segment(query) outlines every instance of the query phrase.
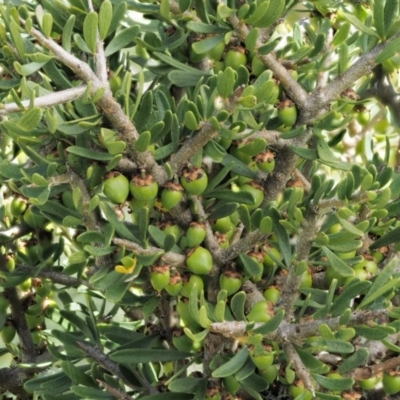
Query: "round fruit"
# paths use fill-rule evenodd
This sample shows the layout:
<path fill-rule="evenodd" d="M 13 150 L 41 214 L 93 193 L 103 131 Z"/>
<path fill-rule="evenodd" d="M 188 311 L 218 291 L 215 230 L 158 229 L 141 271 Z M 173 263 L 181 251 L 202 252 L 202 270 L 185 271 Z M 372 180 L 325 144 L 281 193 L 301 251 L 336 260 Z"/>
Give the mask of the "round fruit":
<path fill-rule="evenodd" d="M 370 119 L 370 112 L 364 107 L 361 109 L 357 110 L 357 120 L 361 126 L 365 126 L 369 123 Z"/>
<path fill-rule="evenodd" d="M 371 390 L 375 388 L 382 380 L 382 377 L 375 376 L 373 377 L 362 380 L 361 379 L 358 383 L 361 388 L 365 390 Z"/>
<path fill-rule="evenodd" d="M 242 276 L 239 272 L 232 270 L 227 270 L 222 273 L 221 274 L 219 278 L 220 289 L 222 290 L 226 290 L 227 291 L 227 295 L 230 296 L 237 292 L 241 287 L 242 285 Z"/>
<path fill-rule="evenodd" d="M 6 255 L 5 258 L 6 266 L 9 272 L 13 271 L 15 268 L 15 261 L 14 257 L 10 255 Z"/>
<path fill-rule="evenodd" d="M 272 317 L 271 312 L 271 306 L 269 302 L 265 301 L 261 301 L 255 304 L 254 304 L 247 316 L 247 319 L 251 322 L 268 322 Z"/>
<path fill-rule="evenodd" d="M 312 286 L 312 274 L 310 270 L 308 269 L 302 274 L 300 284 L 300 288 L 302 289 L 307 288 L 311 288 Z"/>
<path fill-rule="evenodd" d="M 0 313 L 3 314 L 5 313 L 9 305 L 9 303 L 8 299 L 5 298 L 3 294 L 0 294 Z"/>
<path fill-rule="evenodd" d="M 263 294 L 264 299 L 276 305 L 279 300 L 281 295 L 281 291 L 275 286 L 271 286 L 265 290 Z"/>
<path fill-rule="evenodd" d="M 267 68 L 265 64 L 256 56 L 255 55 L 252 59 L 251 68 L 251 73 L 257 77 L 263 73 Z"/>
<path fill-rule="evenodd" d="M 354 270 L 361 269 L 363 269 L 369 273 L 375 275 L 378 271 L 378 267 L 376 261 L 373 257 L 369 256 L 364 256 L 364 260 L 359 263 L 358 263 L 353 266 Z"/>
<path fill-rule="evenodd" d="M 25 212 L 23 215 L 24 222 L 31 227 L 35 229 L 39 229 L 43 227 L 47 221 L 46 218 L 38 214 L 34 214 L 30 206 Z"/>
<path fill-rule="evenodd" d="M 137 175 L 133 177 L 130 183 L 129 188 L 131 193 L 134 197 L 137 200 L 146 202 L 152 200 L 156 197 L 158 190 L 158 184 L 154 180 L 153 176 L 149 175 L 141 174 L 142 175 Z"/>
<path fill-rule="evenodd" d="M 261 351 L 257 353 L 257 346 L 258 348 L 257 344 L 255 347 L 250 349 L 250 357 L 252 360 L 255 366 L 260 370 L 264 370 L 273 364 L 274 358 L 274 354 L 271 354 L 270 351 L 263 351 L 261 348 Z"/>
<path fill-rule="evenodd" d="M 7 321 L 0 333 L 1 338 L 4 344 L 8 344 L 11 343 L 14 338 L 16 333 L 16 329 L 14 325 L 11 321 Z"/>
<path fill-rule="evenodd" d="M 170 296 L 176 296 L 181 292 L 182 286 L 182 279 L 180 274 L 176 272 L 175 275 L 171 276 L 168 285 L 166 285 L 165 289 Z"/>
<path fill-rule="evenodd" d="M 169 210 L 176 206 L 181 200 L 183 196 L 183 187 L 178 183 L 171 182 L 167 182 L 161 194 L 161 200 L 163 207 L 167 210 Z"/>
<path fill-rule="evenodd" d="M 266 379 L 271 385 L 275 380 L 277 376 L 278 372 L 278 369 L 276 365 L 272 365 L 263 370 L 259 370 L 259 375 Z"/>
<path fill-rule="evenodd" d="M 19 217 L 26 211 L 27 207 L 27 201 L 24 199 L 20 197 L 14 197 L 11 202 L 10 207 L 10 211 L 12 216 L 17 218 L 18 217 Z"/>
<path fill-rule="evenodd" d="M 208 183 L 208 179 L 207 175 L 203 169 L 196 167 L 189 168 L 185 168 L 180 179 L 181 184 L 187 192 L 191 195 L 199 195 L 204 192 L 207 187 Z"/>
<path fill-rule="evenodd" d="M 254 159 L 256 163 L 257 168 L 264 172 L 269 173 L 270 173 L 274 170 L 275 166 L 275 153 L 271 151 L 267 150 L 263 152 L 256 155 Z"/>
<path fill-rule="evenodd" d="M 272 271 L 270 270 L 274 268 L 277 266 L 277 262 L 274 259 L 281 260 L 282 258 L 281 254 L 277 248 L 271 246 L 265 245 L 263 248 L 264 254 L 263 252 L 264 257 L 263 259 L 264 271 L 267 272 Z"/>
<path fill-rule="evenodd" d="M 232 230 L 227 233 L 215 232 L 214 235 L 216 241 L 221 248 L 222 249 L 229 247 L 230 243 L 229 241 L 232 236 L 234 231 Z"/>
<path fill-rule="evenodd" d="M 246 145 L 246 142 L 242 141 L 236 141 L 231 145 L 230 150 L 230 154 L 237 158 L 239 160 L 248 165 L 252 161 L 252 157 L 249 155 L 241 151 L 241 148 Z"/>
<path fill-rule="evenodd" d="M 338 286 L 342 286 L 345 283 L 346 279 L 347 278 L 343 277 L 337 272 L 329 265 L 326 270 L 325 273 L 325 277 L 326 281 L 330 286 L 333 279 L 337 279 L 338 283 Z"/>
<path fill-rule="evenodd" d="M 386 394 L 390 394 L 388 395 L 395 394 L 399 392 L 400 392 L 400 375 L 397 375 L 393 370 L 393 375 L 387 372 L 384 373 L 382 381 L 383 388 Z"/>
<path fill-rule="evenodd" d="M 129 182 L 127 178 L 123 175 L 118 173 L 111 173 L 108 174 L 104 183 L 103 191 L 105 195 L 112 203 L 117 204 L 121 204 L 125 202 L 129 194 Z"/>
<path fill-rule="evenodd" d="M 293 102 L 291 100 L 287 99 L 278 104 L 278 117 L 282 123 L 283 124 L 288 127 L 290 127 L 294 125 L 297 119 L 297 109 Z"/>
<path fill-rule="evenodd" d="M 160 292 L 169 284 L 170 278 L 170 269 L 168 265 L 155 265 L 151 268 L 150 277 L 150 281 L 152 286 L 156 291 Z"/>
<path fill-rule="evenodd" d="M 230 67 L 235 70 L 239 68 L 241 65 L 245 66 L 247 62 L 247 58 L 243 51 L 230 49 L 226 54 L 225 57 L 225 67 Z"/>
<path fill-rule="evenodd" d="M 169 234 L 173 235 L 175 237 L 175 241 L 178 241 L 182 233 L 181 229 L 178 224 L 174 224 L 172 221 L 168 220 L 163 220 L 165 221 L 162 221 L 157 224 L 158 226 L 166 235 Z"/>
<path fill-rule="evenodd" d="M 233 227 L 233 225 L 229 216 L 225 216 L 227 217 L 220 218 L 215 221 L 211 226 L 212 230 L 214 231 L 218 231 L 222 233 L 226 233 L 230 231 Z"/>
<path fill-rule="evenodd" d="M 312 400 L 313 397 L 311 392 L 308 390 L 304 388 L 304 383 L 300 380 L 299 380 L 294 384 L 290 385 L 289 390 L 294 399 L 304 393 L 303 397 L 303 400 Z"/>
<path fill-rule="evenodd" d="M 20 290 L 24 292 L 28 291 L 31 287 L 32 283 L 32 279 L 30 278 L 28 278 L 17 286 Z"/>
<path fill-rule="evenodd" d="M 251 205 L 246 205 L 250 212 L 260 206 L 264 199 L 264 191 L 262 186 L 255 182 L 251 182 L 243 185 L 240 187 L 240 191 L 246 192 L 250 193 L 253 197 L 255 202 Z"/>
<path fill-rule="evenodd" d="M 206 236 L 206 231 L 205 224 L 201 222 L 192 222 L 186 232 L 186 246 L 192 248 L 197 246 L 201 244 L 205 238 Z"/>
<path fill-rule="evenodd" d="M 199 297 L 201 292 L 204 288 L 204 283 L 201 277 L 197 275 L 191 275 L 187 276 L 184 276 L 184 278 L 182 284 L 182 288 L 180 294 L 180 295 L 189 298 L 195 283 L 197 286 Z"/>
<path fill-rule="evenodd" d="M 211 272 L 213 265 L 213 261 L 211 253 L 206 249 L 200 246 L 199 246 L 189 252 L 186 261 L 186 265 L 188 270 L 196 274 L 207 274 Z"/>

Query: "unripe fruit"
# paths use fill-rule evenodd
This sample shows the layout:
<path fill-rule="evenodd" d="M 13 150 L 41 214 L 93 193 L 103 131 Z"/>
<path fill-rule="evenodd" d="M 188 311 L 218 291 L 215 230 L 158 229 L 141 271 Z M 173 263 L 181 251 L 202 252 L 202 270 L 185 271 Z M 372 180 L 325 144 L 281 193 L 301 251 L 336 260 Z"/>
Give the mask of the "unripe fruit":
<path fill-rule="evenodd" d="M 204 283 L 201 277 L 197 275 L 191 275 L 189 276 L 184 276 L 184 278 L 182 284 L 182 288 L 180 294 L 182 296 L 189 298 L 194 285 L 195 283 L 197 286 L 199 296 L 201 292 L 204 288 Z"/>
<path fill-rule="evenodd" d="M 256 56 L 255 55 L 252 59 L 251 68 L 251 73 L 257 77 L 263 73 L 267 68 L 265 64 Z"/>
<path fill-rule="evenodd" d="M 224 249 L 230 246 L 229 240 L 232 236 L 234 231 L 232 230 L 227 233 L 227 234 L 219 232 L 218 231 L 214 233 L 214 238 L 215 236 L 216 241 L 221 248 L 222 249 Z"/>
<path fill-rule="evenodd" d="M 211 253 L 206 249 L 200 246 L 199 246 L 189 252 L 186 261 L 186 265 L 188 270 L 196 274 L 207 274 L 211 272 L 213 265 L 213 261 Z"/>
<path fill-rule="evenodd" d="M 272 384 L 275 380 L 277 376 L 278 372 L 278 369 L 276 365 L 272 365 L 263 370 L 259 370 L 259 375 L 261 376 L 269 382 L 269 384 Z"/>
<path fill-rule="evenodd" d="M 275 286 L 271 286 L 265 290 L 263 294 L 263 295 L 265 299 L 273 304 L 277 304 L 277 303 L 279 300 L 281 295 L 281 291 Z"/>
<path fill-rule="evenodd" d="M 30 206 L 25 212 L 23 215 L 23 219 L 26 224 L 35 229 L 39 229 L 43 227 L 45 224 L 47 220 L 46 218 L 38 214 L 34 214 Z"/>
<path fill-rule="evenodd" d="M 170 269 L 168 265 L 155 265 L 151 267 L 150 277 L 150 281 L 152 286 L 155 290 L 159 292 L 163 290 L 169 283 L 170 279 Z"/>
<path fill-rule="evenodd" d="M 361 379 L 358 383 L 361 388 L 365 390 L 371 390 L 375 388 L 382 380 L 382 377 L 376 376 L 373 377 L 362 380 Z"/>
<path fill-rule="evenodd" d="M 249 155 L 241 151 L 241 147 L 245 146 L 247 142 L 241 141 L 236 141 L 231 145 L 230 150 L 230 154 L 237 158 L 239 160 L 248 165 L 252 161 L 252 157 Z"/>
<path fill-rule="evenodd" d="M 4 296 L 4 294 L 0 294 L 0 314 L 5 314 L 6 311 L 9 305 L 9 301 Z"/>
<path fill-rule="evenodd" d="M 271 309 L 271 305 L 269 302 L 265 301 L 261 301 L 255 304 L 254 304 L 247 316 L 247 319 L 251 322 L 268 322 L 272 317 L 273 309 Z"/>
<path fill-rule="evenodd" d="M 231 49 L 226 53 L 224 63 L 225 63 L 225 67 L 230 67 L 235 70 L 237 70 L 241 65 L 245 66 L 247 62 L 247 58 L 245 54 L 244 53 L 243 49 L 239 50 L 235 50 Z"/>
<path fill-rule="evenodd" d="M 32 280 L 31 278 L 28 278 L 17 286 L 19 290 L 23 291 L 23 292 L 27 291 L 31 288 Z"/>
<path fill-rule="evenodd" d="M 289 391 L 293 397 L 294 398 L 303 394 L 304 392 L 303 400 L 312 400 L 313 397 L 310 391 L 304 388 L 304 385 L 302 381 L 300 380 L 291 385 L 290 384 Z"/>
<path fill-rule="evenodd" d="M 264 199 L 264 191 L 262 186 L 255 182 L 251 182 L 243 185 L 240 187 L 240 191 L 248 192 L 249 193 L 253 196 L 254 200 L 254 204 L 252 205 L 246 205 L 249 210 L 250 211 L 251 211 L 259 207 Z"/>
<path fill-rule="evenodd" d="M 137 175 L 133 177 L 129 185 L 130 192 L 136 200 L 147 202 L 154 199 L 156 197 L 158 190 L 158 184 L 154 180 L 153 176 L 149 175 L 141 174 L 142 175 Z"/>
<path fill-rule="evenodd" d="M 397 374 L 396 371 L 391 371 L 390 373 L 385 371 L 383 377 L 382 382 L 383 388 L 386 394 L 390 394 L 388 395 L 399 393 L 400 391 L 400 375 Z"/>
<path fill-rule="evenodd" d="M 361 107 L 356 110 L 357 120 L 361 126 L 365 126 L 369 123 L 370 119 L 370 113 L 365 107 Z"/>
<path fill-rule="evenodd" d="M 302 289 L 307 288 L 311 288 L 312 286 L 312 274 L 310 270 L 311 269 L 308 269 L 302 274 L 300 282 L 300 288 Z"/>
<path fill-rule="evenodd" d="M 237 292 L 241 287 L 242 285 L 242 276 L 239 272 L 232 270 L 227 270 L 223 272 L 222 272 L 219 278 L 220 289 L 222 290 L 226 290 L 227 291 L 227 295 L 230 296 Z"/>
<path fill-rule="evenodd" d="M 283 124 L 288 127 L 290 127 L 294 125 L 297 119 L 297 109 L 293 102 L 291 100 L 287 99 L 278 104 L 278 117 Z"/>
<path fill-rule="evenodd" d="M 325 278 L 328 285 L 331 285 L 331 283 L 333 279 L 337 279 L 338 283 L 338 286 L 342 286 L 345 283 L 346 279 L 347 278 L 343 277 L 340 275 L 329 265 L 326 270 L 325 273 Z"/>
<path fill-rule="evenodd" d="M 171 276 L 169 282 L 165 288 L 165 289 L 170 296 L 176 296 L 181 292 L 182 286 L 182 279 L 179 273 L 176 272 L 175 275 Z"/>
<path fill-rule="evenodd" d="M 103 191 L 105 195 L 112 203 L 117 204 L 121 204 L 125 202 L 129 194 L 129 182 L 127 178 L 123 175 L 118 173 L 108 173 L 104 184 Z"/>
<path fill-rule="evenodd" d="M 180 184 L 172 182 L 167 182 L 161 194 L 161 200 L 163 207 L 167 210 L 169 210 L 176 206 L 181 200 L 183 196 L 183 188 Z"/>
<path fill-rule="evenodd" d="M 192 167 L 191 169 L 187 168 L 183 169 L 182 175 L 180 179 L 181 184 L 187 192 L 191 195 L 199 195 L 204 192 L 207 187 L 208 183 L 208 179 L 207 175 L 203 169 L 196 167 Z"/>
<path fill-rule="evenodd" d="M 72 191 L 68 189 L 66 190 L 64 190 L 61 196 L 61 200 L 63 205 L 68 208 L 72 210 L 75 210 L 75 207 L 73 202 Z"/>
<path fill-rule="evenodd" d="M 205 224 L 201 222 L 192 222 L 186 232 L 186 246 L 192 248 L 197 246 L 201 244 L 205 238 L 206 236 L 206 231 Z"/>
<path fill-rule="evenodd" d="M 24 198 L 18 197 L 14 197 L 11 202 L 10 207 L 10 211 L 12 216 L 17 218 L 21 216 L 26 210 L 28 205 L 26 200 Z"/>
<path fill-rule="evenodd" d="M 14 325 L 11 321 L 7 321 L 0 333 L 1 338 L 4 344 L 10 344 L 14 338 L 16 333 L 16 329 Z"/>
<path fill-rule="evenodd" d="M 274 358 L 274 354 L 271 354 L 272 347 L 268 346 L 264 346 L 260 344 L 254 346 L 250 348 L 250 356 L 252 360 L 256 367 L 260 370 L 264 370 L 273 364 Z"/>
<path fill-rule="evenodd" d="M 175 237 L 175 241 L 178 241 L 182 233 L 181 229 L 178 224 L 173 223 L 171 220 L 165 220 L 163 221 L 159 221 L 157 225 L 166 235 L 169 234 L 173 235 Z"/>
<path fill-rule="evenodd" d="M 9 272 L 13 271 L 15 268 L 15 261 L 14 257 L 10 255 L 6 255 L 5 258 L 6 266 Z"/>
<path fill-rule="evenodd" d="M 227 216 L 216 220 L 211 226 L 212 230 L 214 231 L 218 231 L 222 233 L 226 233 L 230 231 L 233 227 L 233 225 L 229 216 Z"/>
<path fill-rule="evenodd" d="M 47 299 L 44 301 L 43 308 L 43 313 L 47 318 L 51 318 L 51 316 L 55 310 L 59 308 L 58 304 L 53 300 L 49 299 Z"/>
<path fill-rule="evenodd" d="M 26 319 L 28 326 L 29 329 L 33 329 L 39 326 L 43 323 L 44 319 L 44 316 L 42 315 L 37 316 L 33 316 L 25 314 Z"/>
<path fill-rule="evenodd" d="M 256 163 L 257 168 L 264 172 L 269 173 L 270 173 L 274 170 L 275 166 L 275 153 L 268 150 L 265 151 L 256 155 L 254 159 Z"/>

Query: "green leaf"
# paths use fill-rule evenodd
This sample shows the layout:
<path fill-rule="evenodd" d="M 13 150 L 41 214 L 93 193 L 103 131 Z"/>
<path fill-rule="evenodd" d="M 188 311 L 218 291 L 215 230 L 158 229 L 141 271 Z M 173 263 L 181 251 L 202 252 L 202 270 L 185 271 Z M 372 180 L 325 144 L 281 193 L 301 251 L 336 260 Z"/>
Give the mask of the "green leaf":
<path fill-rule="evenodd" d="M 92 54 L 96 53 L 97 42 L 98 20 L 98 15 L 96 12 L 92 11 L 86 15 L 83 26 L 83 33 L 86 44 L 90 50 Z"/>
<path fill-rule="evenodd" d="M 37 62 L 33 62 L 22 65 L 18 62 L 16 60 L 13 64 L 13 65 L 18 74 L 22 76 L 28 76 L 36 72 L 42 68 L 47 62 L 48 61 L 39 63 Z"/>
<path fill-rule="evenodd" d="M 341 392 L 345 390 L 350 389 L 354 384 L 354 380 L 350 378 L 341 378 L 339 379 L 331 378 L 317 374 L 311 374 L 316 381 L 316 382 L 328 390 Z"/>
<path fill-rule="evenodd" d="M 322 246 L 322 249 L 325 255 L 328 259 L 329 264 L 336 273 L 343 277 L 350 277 L 354 276 L 354 270 L 350 267 L 341 259 L 335 254 L 325 246 Z"/>
<path fill-rule="evenodd" d="M 180 393 L 156 393 L 158 394 L 153 394 L 145 396 L 140 398 L 140 400 L 189 400 L 193 399 L 193 395 L 192 394 Z"/>
<path fill-rule="evenodd" d="M 92 399 L 103 399 L 112 400 L 116 398 L 113 395 L 109 393 L 96 388 L 91 388 L 84 386 L 78 386 L 72 385 L 70 389 L 74 393 L 79 396 L 83 398 Z"/>
<path fill-rule="evenodd" d="M 125 47 L 129 45 L 133 41 L 140 31 L 140 27 L 137 25 L 135 25 L 130 27 L 123 30 L 116 35 L 105 48 L 105 56 L 108 57 Z"/>
<path fill-rule="evenodd" d="M 193 51 L 197 54 L 203 54 L 207 52 L 212 49 L 224 40 L 225 36 L 223 35 L 216 35 L 206 39 L 193 43 L 192 47 Z"/>
<path fill-rule="evenodd" d="M 115 362 L 129 365 L 133 364 L 149 362 L 159 362 L 180 360 L 191 357 L 193 355 L 191 353 L 178 351 L 174 350 L 156 349 L 132 349 L 128 350 L 118 350 L 110 354 L 110 358 Z"/>
<path fill-rule="evenodd" d="M 99 18 L 98 22 L 100 38 L 102 40 L 104 40 L 107 36 L 111 22 L 111 17 L 113 14 L 113 8 L 112 4 L 110 0 L 106 0 L 101 3 L 101 5 L 99 11 Z"/>
<path fill-rule="evenodd" d="M 243 253 L 242 252 L 239 256 L 239 257 L 243 265 L 245 272 L 248 277 L 260 276 L 262 272 L 262 266 L 254 260 L 249 256 Z"/>
<path fill-rule="evenodd" d="M 71 379 L 72 383 L 80 385 L 83 385 L 87 387 L 95 387 L 97 386 L 91 377 L 83 372 L 81 368 L 76 367 L 75 365 L 70 362 L 64 361 L 63 360 L 60 364 L 62 369 L 67 376 Z"/>
<path fill-rule="evenodd" d="M 196 86 L 199 81 L 199 69 L 197 72 L 189 71 L 174 70 L 168 73 L 168 78 L 171 82 L 173 84 L 179 87 L 187 87 Z M 209 74 L 204 72 L 203 75 L 207 75 Z"/>
<path fill-rule="evenodd" d="M 392 27 L 397 18 L 399 14 L 399 0 L 387 0 L 385 1 L 383 22 L 384 30 L 384 37 L 386 38 L 388 37 L 388 33 Z"/>
<path fill-rule="evenodd" d="M 395 55 L 399 54 L 400 53 L 399 49 L 400 43 L 400 38 L 396 38 L 396 39 L 389 42 L 388 42 L 384 48 L 375 59 L 375 62 L 379 64 Z"/>
<path fill-rule="evenodd" d="M 263 28 L 269 27 L 271 25 L 276 22 L 285 9 L 286 4 L 285 0 L 272 0 L 274 1 L 270 1 L 269 6 L 267 11 L 261 19 L 254 26 L 260 27 Z M 256 12 L 258 11 L 257 9 Z"/>
<path fill-rule="evenodd" d="M 273 222 L 274 230 L 277 237 L 279 248 L 280 250 L 286 265 L 286 267 L 289 267 L 291 263 L 292 253 L 288 232 L 280 223 L 281 216 L 278 210 L 272 207 L 270 211 L 270 216 Z"/>
<path fill-rule="evenodd" d="M 42 112 L 40 108 L 32 108 L 24 114 L 24 115 L 18 122 L 18 126 L 19 126 L 26 131 L 31 131 L 36 128 L 40 121 L 42 116 Z"/>
<path fill-rule="evenodd" d="M 398 243 L 400 240 L 400 227 L 397 227 L 392 230 L 385 235 L 375 241 L 370 245 L 370 249 L 376 249 L 385 246 L 387 246 L 393 243 Z"/>
<path fill-rule="evenodd" d="M 209 193 L 208 193 L 203 197 L 214 198 L 221 200 L 226 200 L 236 202 L 240 204 L 254 205 L 254 198 L 252 194 L 248 192 L 233 192 L 230 190 L 218 190 L 220 191 L 216 191 Z"/>
<path fill-rule="evenodd" d="M 94 160 L 103 161 L 110 161 L 113 157 L 113 156 L 107 153 L 102 152 L 77 146 L 70 146 L 66 148 L 66 150 L 71 153 L 82 157 Z"/>
<path fill-rule="evenodd" d="M 330 339 L 324 339 L 323 342 L 325 343 L 327 347 L 327 351 L 336 353 L 340 353 L 349 354 L 354 352 L 354 346 L 350 343 L 342 340 Z"/>
<path fill-rule="evenodd" d="M 271 52 L 276 48 L 280 41 L 280 38 L 277 38 L 273 40 L 268 42 L 264 45 L 258 48 L 257 52 L 261 55 L 267 55 Z"/>
<path fill-rule="evenodd" d="M 367 362 L 369 357 L 369 353 L 368 349 L 364 348 L 360 348 L 347 358 L 339 365 L 338 370 L 339 373 L 344 374 L 349 372 L 360 366 L 364 366 Z"/>
<path fill-rule="evenodd" d="M 203 384 L 206 382 L 206 378 L 200 378 L 186 377 L 184 378 L 179 378 L 175 379 L 168 385 L 168 389 L 172 392 L 185 393 L 195 393 L 199 385 Z"/>
<path fill-rule="evenodd" d="M 254 333 L 258 334 L 262 334 L 264 335 L 270 333 L 274 331 L 278 328 L 284 317 L 285 312 L 283 309 L 279 309 L 281 310 L 278 310 L 273 318 L 261 326 L 253 330 Z"/>
<path fill-rule="evenodd" d="M 384 339 L 389 335 L 396 333 L 396 331 L 393 327 L 389 326 L 384 326 L 378 325 L 372 326 L 364 325 L 360 325 L 355 327 L 356 332 L 358 336 L 360 336 L 364 337 L 369 340 L 380 340 Z"/>
<path fill-rule="evenodd" d="M 216 25 L 211 24 L 207 24 L 200 22 L 189 21 L 186 25 L 187 28 L 192 31 L 197 33 L 212 34 L 225 33 L 229 31 L 228 27 L 223 27 Z"/>
<path fill-rule="evenodd" d="M 227 362 L 213 371 L 211 375 L 215 378 L 221 378 L 233 375 L 241 369 L 249 358 L 249 353 L 247 347 L 244 347 L 237 353 Z"/>
<path fill-rule="evenodd" d="M 332 305 L 331 310 L 332 316 L 338 316 L 342 314 L 349 306 L 350 301 L 360 295 L 367 291 L 371 286 L 371 282 L 367 281 L 359 281 L 361 282 L 356 282 L 351 285 L 347 286 L 344 290 L 337 298 Z"/>
<path fill-rule="evenodd" d="M 245 321 L 246 319 L 244 312 L 244 308 L 246 300 L 246 294 L 244 291 L 240 291 L 233 296 L 230 303 L 230 307 L 233 314 L 237 320 L 241 321 Z"/>
<path fill-rule="evenodd" d="M 367 34 L 368 35 L 373 36 L 377 38 L 379 38 L 379 36 L 375 31 L 368 27 L 360 21 L 357 17 L 352 14 L 341 10 L 340 13 L 344 18 L 359 30 Z"/>
<path fill-rule="evenodd" d="M 374 0 L 373 3 L 373 14 L 375 23 L 375 27 L 380 38 L 383 39 L 385 38 L 385 34 L 386 30 L 384 18 L 384 12 L 385 4 L 386 0 Z"/>
<path fill-rule="evenodd" d="M 312 372 L 320 372 L 324 373 L 327 368 L 329 372 L 329 367 L 311 354 L 307 352 L 296 346 L 295 347 L 297 352 L 300 358 L 306 367 Z"/>

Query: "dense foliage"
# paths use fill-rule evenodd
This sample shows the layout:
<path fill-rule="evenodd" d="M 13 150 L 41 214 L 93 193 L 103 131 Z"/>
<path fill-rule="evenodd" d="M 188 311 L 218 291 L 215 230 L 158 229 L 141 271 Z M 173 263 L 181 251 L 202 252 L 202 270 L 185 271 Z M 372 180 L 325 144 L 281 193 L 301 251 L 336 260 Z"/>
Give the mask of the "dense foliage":
<path fill-rule="evenodd" d="M 398 125 L 400 118 L 397 70 L 400 64 L 400 0 L 333 1 L 263 0 L 162 0 L 153 2 L 130 0 L 9 0 L 0 5 L 0 183 L 0 392 L 6 398 L 58 400 L 93 399 L 280 399 L 353 399 L 399 393 L 400 274 L 398 256 L 400 193 Z"/>

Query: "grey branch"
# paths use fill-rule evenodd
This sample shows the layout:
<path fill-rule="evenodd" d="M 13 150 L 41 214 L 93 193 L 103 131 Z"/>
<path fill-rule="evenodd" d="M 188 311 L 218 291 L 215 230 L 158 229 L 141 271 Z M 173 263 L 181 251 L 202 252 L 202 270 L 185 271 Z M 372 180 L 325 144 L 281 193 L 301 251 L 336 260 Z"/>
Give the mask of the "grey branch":
<path fill-rule="evenodd" d="M 282 343 L 288 343 L 286 342 L 296 343 L 309 337 L 319 334 L 319 326 L 322 324 L 327 324 L 333 331 L 338 329 L 340 326 L 340 317 L 336 317 L 334 318 L 322 319 L 309 322 L 304 322 L 297 324 L 290 324 L 284 321 L 281 324 L 277 330 L 264 336 L 266 340 L 273 340 Z M 210 332 L 219 333 L 230 338 L 238 338 L 247 334 L 246 327 L 248 322 L 240 321 L 228 321 L 224 322 L 220 322 L 212 323 L 210 327 Z M 348 326 L 354 326 L 359 325 L 383 316 L 387 316 L 390 310 L 386 309 L 378 309 L 378 310 L 355 312 L 352 315 L 347 325 Z M 255 329 L 263 325 L 262 323 L 256 323 L 253 329 Z"/>
<path fill-rule="evenodd" d="M 35 98 L 33 106 L 40 108 L 51 107 L 60 104 L 66 103 L 77 99 L 81 97 L 85 91 L 87 87 L 86 85 L 76 87 L 72 88 L 61 91 L 48 94 Z M 4 104 L 0 110 L 0 117 L 8 114 L 22 111 L 18 104 L 14 103 L 7 103 L 9 104 Z M 21 102 L 24 107 L 30 107 L 30 100 L 22 100 Z"/>

